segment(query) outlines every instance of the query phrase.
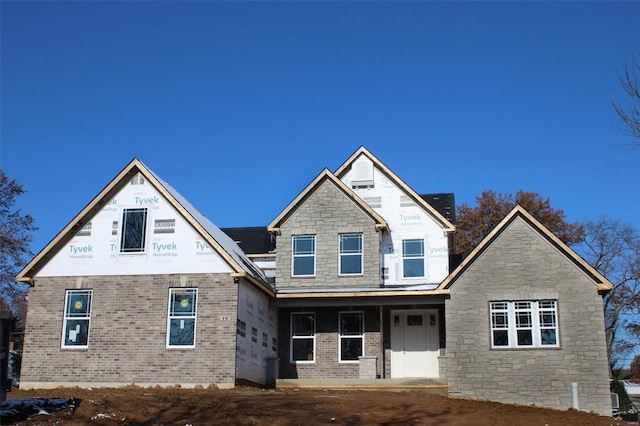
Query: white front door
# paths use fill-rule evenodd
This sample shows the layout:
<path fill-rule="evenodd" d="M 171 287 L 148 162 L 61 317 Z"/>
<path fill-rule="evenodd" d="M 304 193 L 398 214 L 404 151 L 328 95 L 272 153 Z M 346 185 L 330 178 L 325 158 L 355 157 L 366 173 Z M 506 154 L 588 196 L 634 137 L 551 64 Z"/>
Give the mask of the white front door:
<path fill-rule="evenodd" d="M 439 353 L 439 337 L 438 314 L 437 310 L 405 310 L 401 311 L 391 311 L 391 334 L 391 378 L 439 377 L 438 357 Z"/>

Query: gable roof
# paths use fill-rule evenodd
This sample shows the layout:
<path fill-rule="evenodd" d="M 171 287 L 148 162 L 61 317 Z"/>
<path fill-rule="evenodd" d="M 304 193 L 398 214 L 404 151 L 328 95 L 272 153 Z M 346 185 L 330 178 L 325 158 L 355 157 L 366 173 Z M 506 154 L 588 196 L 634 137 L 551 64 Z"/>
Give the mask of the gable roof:
<path fill-rule="evenodd" d="M 140 173 L 194 229 L 214 251 L 220 255 L 233 271 L 232 276 L 245 278 L 268 293 L 273 294 L 273 290 L 266 282 L 266 278 L 260 269 L 249 259 L 232 239 L 211 222 L 170 185 L 162 180 L 135 157 L 109 184 L 62 229 L 19 273 L 16 277 L 17 281 L 32 282 L 36 273 L 96 214 L 112 199 L 115 194 L 135 176 Z"/>
<path fill-rule="evenodd" d="M 297 208 L 301 203 L 317 189 L 320 185 L 326 181 L 330 181 L 335 185 L 367 214 L 374 220 L 376 229 L 388 229 L 387 222 L 358 196 L 331 172 L 326 168 L 284 209 L 268 226 L 268 231 L 273 233 L 278 232 L 281 225 Z"/>
<path fill-rule="evenodd" d="M 518 218 L 522 219 L 565 256 L 569 260 L 593 280 L 597 287 L 598 292 L 603 294 L 613 289 L 613 285 L 602 275 L 594 268 L 583 259 L 579 255 L 544 226 L 521 206 L 517 204 L 512 210 L 480 243 L 462 262 L 438 287 L 437 290 L 442 290 L 449 289 L 457 280 L 513 222 Z"/>
<path fill-rule="evenodd" d="M 385 165 L 363 146 L 361 146 L 333 173 L 340 179 L 350 169 L 352 165 L 362 154 L 373 162 L 374 166 L 380 170 L 384 175 L 411 197 L 419 206 L 432 215 L 437 222 L 439 222 L 445 232 L 454 232 L 455 226 L 437 210 L 403 181 Z"/>

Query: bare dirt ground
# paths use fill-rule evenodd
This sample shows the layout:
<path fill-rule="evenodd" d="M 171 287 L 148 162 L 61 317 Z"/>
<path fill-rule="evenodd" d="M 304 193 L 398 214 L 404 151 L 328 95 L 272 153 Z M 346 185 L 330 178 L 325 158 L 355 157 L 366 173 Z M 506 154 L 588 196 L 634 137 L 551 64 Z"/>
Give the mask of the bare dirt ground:
<path fill-rule="evenodd" d="M 80 401 L 77 407 L 46 415 L 38 415 L 17 425 L 206 425 L 426 425 L 476 425 L 480 426 L 521 425 L 570 425 L 593 426 L 627 425 L 623 420 L 572 410 L 563 411 L 446 397 L 419 391 L 406 391 L 398 392 L 380 391 L 313 389 L 292 389 L 262 390 L 250 388 L 241 388 L 230 390 L 166 388 L 145 388 L 130 386 L 123 388 L 97 388 L 93 389 L 61 388 L 50 390 L 15 390 L 7 394 L 7 398 L 61 398 L 72 397 Z"/>

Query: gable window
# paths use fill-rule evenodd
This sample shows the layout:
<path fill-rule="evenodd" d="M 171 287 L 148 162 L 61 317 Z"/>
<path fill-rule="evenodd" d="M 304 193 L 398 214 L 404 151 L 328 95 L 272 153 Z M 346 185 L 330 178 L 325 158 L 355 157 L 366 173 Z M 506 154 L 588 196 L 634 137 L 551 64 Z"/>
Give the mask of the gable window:
<path fill-rule="evenodd" d="M 364 314 L 361 312 L 339 312 L 339 358 L 340 362 L 349 362 L 358 361 L 359 357 L 364 354 Z"/>
<path fill-rule="evenodd" d="M 362 274 L 363 253 L 362 244 L 362 234 L 358 233 L 359 234 L 340 234 L 339 237 L 340 252 L 339 275 L 353 275 Z"/>
<path fill-rule="evenodd" d="M 311 276 L 315 275 L 315 235 L 299 235 L 293 236 L 292 245 L 292 276 Z"/>
<path fill-rule="evenodd" d="M 65 298 L 65 311 L 63 329 L 62 347 L 83 348 L 87 348 L 91 314 L 92 290 L 67 290 Z"/>
<path fill-rule="evenodd" d="M 315 313 L 306 312 L 302 313 L 291 313 L 291 362 L 311 362 L 315 361 Z"/>
<path fill-rule="evenodd" d="M 405 278 L 418 277 L 425 277 L 424 239 L 406 239 L 402 241 L 403 265 L 403 275 Z"/>
<path fill-rule="evenodd" d="M 167 327 L 167 347 L 195 347 L 195 336 L 197 312 L 197 288 L 171 288 L 169 291 L 169 307 Z"/>
<path fill-rule="evenodd" d="M 490 303 L 491 327 L 491 346 L 497 348 L 554 347 L 558 347 L 557 305 L 555 300 L 544 300 L 540 301 L 496 301 Z"/>
<path fill-rule="evenodd" d="M 137 253 L 145 251 L 146 227 L 147 219 L 147 208 L 135 208 L 133 209 L 124 209 L 123 214 L 121 238 L 120 252 L 125 253 Z"/>

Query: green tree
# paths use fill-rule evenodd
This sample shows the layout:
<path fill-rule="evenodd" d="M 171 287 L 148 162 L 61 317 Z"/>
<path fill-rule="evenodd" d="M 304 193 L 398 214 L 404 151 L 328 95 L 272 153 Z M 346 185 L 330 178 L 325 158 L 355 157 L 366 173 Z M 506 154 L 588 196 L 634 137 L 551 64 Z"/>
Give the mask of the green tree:
<path fill-rule="evenodd" d="M 15 276 L 33 254 L 30 250 L 29 244 L 33 239 L 32 233 L 37 229 L 33 218 L 28 214 L 23 214 L 20 209 L 15 209 L 15 198 L 25 192 L 22 185 L 14 180 L 10 180 L 2 170 L 0 170 L 0 296 L 0 310 L 11 310 L 14 316 L 24 319 L 26 308 L 25 296 L 28 290 L 28 285 L 15 281 Z"/>
<path fill-rule="evenodd" d="M 582 240 L 582 226 L 578 223 L 571 223 L 567 222 L 563 211 L 552 208 L 549 199 L 545 199 L 537 193 L 527 192 L 520 190 L 515 195 L 507 194 L 500 194 L 490 190 L 486 190 L 476 200 L 477 205 L 472 207 L 464 203 L 457 207 L 457 215 L 456 232 L 454 236 L 454 253 L 466 255 L 471 252 L 512 209 L 518 204 L 526 210 L 565 243 L 574 244 Z"/>

